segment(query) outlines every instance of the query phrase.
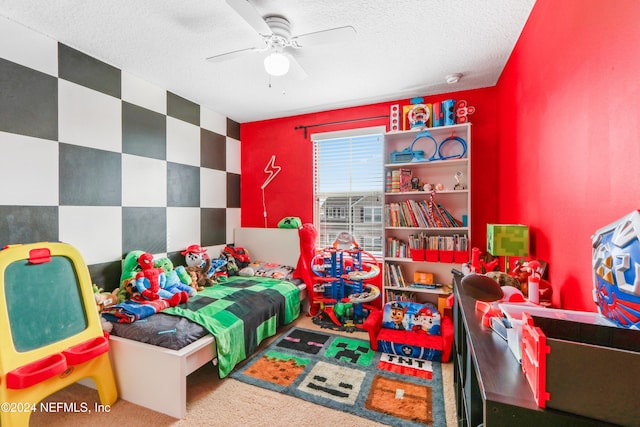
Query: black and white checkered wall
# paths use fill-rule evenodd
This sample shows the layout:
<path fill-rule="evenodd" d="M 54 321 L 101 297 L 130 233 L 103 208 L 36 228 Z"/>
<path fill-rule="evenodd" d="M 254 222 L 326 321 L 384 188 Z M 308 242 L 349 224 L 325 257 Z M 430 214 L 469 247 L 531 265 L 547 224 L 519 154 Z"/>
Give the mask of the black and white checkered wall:
<path fill-rule="evenodd" d="M 179 252 L 192 243 L 214 249 L 233 240 L 233 229 L 240 225 L 240 155 L 239 124 L 219 114 L 22 26 L 0 17 L 0 247 L 10 244 L 60 240 L 74 245 L 82 254 L 90 270 L 93 282 L 106 289 L 118 287 L 122 259 L 130 250 L 142 250 L 156 254 L 167 254 L 176 264 L 184 263 Z"/>

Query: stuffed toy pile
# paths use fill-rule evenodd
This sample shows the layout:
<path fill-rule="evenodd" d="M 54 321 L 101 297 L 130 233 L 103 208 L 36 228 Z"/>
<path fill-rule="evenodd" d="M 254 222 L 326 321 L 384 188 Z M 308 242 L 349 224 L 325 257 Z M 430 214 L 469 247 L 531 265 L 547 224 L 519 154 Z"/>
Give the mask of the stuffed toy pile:
<path fill-rule="evenodd" d="M 137 250 L 128 253 L 124 261 L 118 293 L 118 302 L 129 300 L 146 300 L 153 301 L 161 298 L 167 300 L 171 307 L 188 301 L 189 297 L 196 295 L 196 290 L 191 285 L 193 280 L 184 267 L 180 266 L 174 269 L 173 264 L 168 258 L 161 258 L 154 261 L 152 254 Z"/>
<path fill-rule="evenodd" d="M 226 261 L 220 259 L 212 260 L 208 255 L 206 250 L 198 245 L 191 245 L 181 253 L 185 258 L 185 260 L 187 273 L 189 274 L 196 285 L 196 289 L 201 290 L 205 287 L 213 286 L 216 282 L 217 275 L 226 264 Z"/>

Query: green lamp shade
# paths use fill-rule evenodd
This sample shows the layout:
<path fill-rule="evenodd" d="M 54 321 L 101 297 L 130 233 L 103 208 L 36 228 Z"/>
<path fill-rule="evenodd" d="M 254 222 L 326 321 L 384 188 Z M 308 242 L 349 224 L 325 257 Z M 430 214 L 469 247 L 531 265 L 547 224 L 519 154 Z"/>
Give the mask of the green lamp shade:
<path fill-rule="evenodd" d="M 487 224 L 487 252 L 495 256 L 528 256 L 529 246 L 529 233 L 528 226 L 516 224 Z"/>

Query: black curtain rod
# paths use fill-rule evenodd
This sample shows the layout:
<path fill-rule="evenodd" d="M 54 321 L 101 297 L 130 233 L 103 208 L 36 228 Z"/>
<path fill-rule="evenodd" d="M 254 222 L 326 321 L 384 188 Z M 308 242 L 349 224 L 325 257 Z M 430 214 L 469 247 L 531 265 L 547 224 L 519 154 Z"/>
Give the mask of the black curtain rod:
<path fill-rule="evenodd" d="M 324 123 L 309 125 L 303 125 L 294 127 L 295 130 L 304 129 L 304 138 L 307 139 L 308 135 L 307 129 L 310 128 L 315 127 L 332 125 L 349 123 L 354 122 L 365 121 L 375 119 L 385 118 L 389 118 L 388 114 L 383 116 L 378 116 L 363 118 L 347 120 L 339 121 Z"/>

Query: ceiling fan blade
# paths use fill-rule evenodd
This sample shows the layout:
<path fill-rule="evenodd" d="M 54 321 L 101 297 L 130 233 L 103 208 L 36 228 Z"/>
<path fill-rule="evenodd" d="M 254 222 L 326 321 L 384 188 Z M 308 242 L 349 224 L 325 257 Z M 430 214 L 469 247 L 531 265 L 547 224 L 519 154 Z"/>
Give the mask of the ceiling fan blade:
<path fill-rule="evenodd" d="M 346 26 L 304 34 L 292 38 L 291 42 L 294 47 L 304 47 L 325 44 L 340 42 L 347 42 L 355 38 L 356 34 L 356 30 L 351 26 Z"/>
<path fill-rule="evenodd" d="M 246 0 L 226 0 L 227 4 L 239 15 L 257 32 L 262 35 L 271 35 L 272 31 L 260 14 L 250 2 Z"/>
<path fill-rule="evenodd" d="M 217 63 L 236 59 L 248 53 L 253 52 L 258 52 L 264 50 L 259 48 L 247 48 L 239 50 L 216 55 L 206 58 L 206 60 L 213 63 Z"/>
<path fill-rule="evenodd" d="M 290 67 L 289 72 L 294 79 L 299 80 L 303 80 L 308 77 L 307 73 L 294 56 L 287 52 L 282 53 L 289 59 L 290 63 Z"/>

